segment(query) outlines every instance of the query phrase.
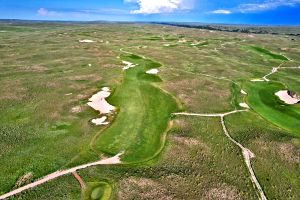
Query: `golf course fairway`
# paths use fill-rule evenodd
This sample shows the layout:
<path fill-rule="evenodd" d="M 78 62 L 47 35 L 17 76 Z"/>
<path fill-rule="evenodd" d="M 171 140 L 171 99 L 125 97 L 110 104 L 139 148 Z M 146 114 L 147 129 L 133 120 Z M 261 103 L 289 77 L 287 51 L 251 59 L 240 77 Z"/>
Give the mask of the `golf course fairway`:
<path fill-rule="evenodd" d="M 269 121 L 278 126 L 290 132 L 293 136 L 300 137 L 300 105 L 298 104 L 292 105 L 288 105 L 281 101 L 275 94 L 277 92 L 281 90 L 285 89 L 284 85 L 274 82 L 247 82 L 245 85 L 245 89 L 248 94 L 247 101 L 249 106 L 256 112 Z"/>
<path fill-rule="evenodd" d="M 100 134 L 95 143 L 95 148 L 102 152 L 110 155 L 114 155 L 123 151 L 124 153 L 121 158 L 123 163 L 134 163 L 146 161 L 154 157 L 160 152 L 164 145 L 165 139 L 169 124 L 169 121 L 172 113 L 177 110 L 177 102 L 173 97 L 154 85 L 153 84 L 162 80 L 156 75 L 146 74 L 146 71 L 151 69 L 160 67 L 162 64 L 141 57 L 133 54 L 119 56 L 122 60 L 135 64 L 136 66 L 126 70 L 124 70 L 124 77 L 123 81 L 114 91 L 111 97 L 108 98 L 109 103 L 117 107 L 119 112 L 110 127 Z"/>

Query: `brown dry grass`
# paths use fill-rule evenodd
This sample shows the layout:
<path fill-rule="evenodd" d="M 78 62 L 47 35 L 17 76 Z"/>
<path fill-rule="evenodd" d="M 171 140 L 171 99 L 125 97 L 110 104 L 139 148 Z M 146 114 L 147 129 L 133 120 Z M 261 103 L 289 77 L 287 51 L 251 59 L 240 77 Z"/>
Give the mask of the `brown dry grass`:
<path fill-rule="evenodd" d="M 147 200 L 153 200 L 151 199 L 160 200 L 169 200 L 173 199 L 171 195 L 164 186 L 157 181 L 151 180 L 153 179 L 143 178 L 138 178 L 130 177 L 120 181 L 119 186 L 119 191 L 118 196 L 120 200 L 128 200 L 132 199 Z"/>

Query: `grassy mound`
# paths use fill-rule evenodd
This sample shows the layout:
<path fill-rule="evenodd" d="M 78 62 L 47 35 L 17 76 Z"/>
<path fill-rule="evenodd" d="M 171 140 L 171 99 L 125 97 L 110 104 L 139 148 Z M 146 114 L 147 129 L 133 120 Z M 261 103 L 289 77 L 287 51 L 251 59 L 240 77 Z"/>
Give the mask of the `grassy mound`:
<path fill-rule="evenodd" d="M 250 83 L 250 82 L 246 84 L 246 90 L 248 94 L 247 101 L 251 108 L 263 117 L 271 122 L 276 125 L 288 131 L 295 136 L 300 137 L 300 109 L 299 105 L 287 105 L 282 102 L 274 93 L 285 88 L 284 87 L 283 84 L 271 82 L 267 83 L 263 82 L 259 83 Z"/>
<path fill-rule="evenodd" d="M 126 151 L 122 159 L 124 162 L 139 162 L 153 157 L 160 151 L 163 146 L 165 138 L 165 133 L 168 127 L 168 123 L 172 112 L 176 111 L 177 107 L 176 101 L 172 97 L 153 85 L 158 80 L 158 76 L 154 75 L 145 75 L 146 71 L 153 68 L 157 68 L 162 65 L 148 59 L 144 59 L 135 55 L 129 55 L 120 57 L 124 60 L 137 64 L 137 66 L 126 71 L 125 71 L 123 83 L 117 87 L 113 95 L 109 98 L 109 102 L 119 108 L 118 114 L 115 120 L 109 128 L 101 134 L 96 143 L 97 149 L 105 153 L 114 155 L 122 151 Z"/>

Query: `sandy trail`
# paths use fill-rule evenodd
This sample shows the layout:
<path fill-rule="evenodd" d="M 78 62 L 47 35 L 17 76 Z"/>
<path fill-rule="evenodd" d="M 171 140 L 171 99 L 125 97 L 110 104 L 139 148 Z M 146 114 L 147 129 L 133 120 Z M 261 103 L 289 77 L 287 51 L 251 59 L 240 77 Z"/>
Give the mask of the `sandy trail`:
<path fill-rule="evenodd" d="M 242 152 L 244 159 L 246 165 L 250 174 L 250 176 L 251 180 L 256 187 L 260 195 L 260 199 L 263 200 L 267 200 L 267 199 L 262 188 L 259 183 L 252 167 L 251 162 L 251 158 L 254 158 L 255 156 L 252 151 L 246 148 L 231 137 L 226 127 L 224 120 L 224 116 L 221 117 L 221 122 L 223 129 L 225 135 L 235 144 L 242 150 Z"/>
<path fill-rule="evenodd" d="M 174 113 L 174 115 L 196 116 L 205 117 L 220 117 L 223 130 L 223 131 L 227 138 L 240 148 L 242 150 L 243 158 L 244 156 L 244 161 L 250 174 L 250 176 L 251 180 L 257 189 L 260 195 L 260 199 L 263 200 L 267 200 L 267 199 L 262 188 L 259 183 L 252 167 L 251 162 L 251 158 L 254 158 L 255 155 L 250 150 L 246 148 L 241 144 L 232 138 L 229 133 L 227 129 L 224 121 L 224 117 L 231 114 L 248 111 L 249 110 L 235 110 L 233 111 L 224 113 L 210 114 L 189 113 Z"/>
<path fill-rule="evenodd" d="M 282 62 L 279 66 L 275 67 L 272 68 L 271 72 L 262 77 L 262 79 L 252 79 L 255 80 L 268 81 L 266 82 L 271 81 L 268 79 L 268 75 L 269 76 L 278 72 L 279 70 L 284 69 L 300 69 L 300 66 L 296 67 L 282 67 L 283 64 L 285 64 L 285 62 Z"/>
<path fill-rule="evenodd" d="M 224 113 L 219 113 L 209 114 L 203 113 L 205 114 L 199 113 L 191 113 L 183 112 L 177 113 L 173 113 L 174 115 L 178 115 L 193 116 L 208 117 L 222 117 L 232 114 L 240 112 L 244 112 L 249 110 L 235 110 L 233 111 L 232 111 Z"/>
<path fill-rule="evenodd" d="M 84 182 L 78 173 L 75 171 L 76 172 L 72 172 L 72 174 L 77 181 L 79 182 L 81 189 L 85 189 L 86 187 L 85 183 Z"/>
<path fill-rule="evenodd" d="M 36 181 L 31 183 L 12 191 L 0 196 L 0 199 L 4 199 L 12 196 L 22 192 L 29 189 L 37 186 L 49 181 L 57 178 L 77 171 L 78 170 L 84 169 L 90 167 L 100 165 L 106 165 L 117 164 L 121 164 L 120 157 L 123 153 L 124 152 L 122 152 L 112 157 L 94 162 L 81 165 L 68 169 L 60 171 L 60 170 L 50 174 Z"/>

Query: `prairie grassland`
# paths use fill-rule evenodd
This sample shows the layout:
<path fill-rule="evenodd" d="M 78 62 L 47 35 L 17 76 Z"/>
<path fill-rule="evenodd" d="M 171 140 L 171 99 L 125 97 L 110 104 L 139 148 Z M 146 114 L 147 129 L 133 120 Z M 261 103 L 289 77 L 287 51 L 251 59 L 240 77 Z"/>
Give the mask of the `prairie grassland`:
<path fill-rule="evenodd" d="M 165 130 L 166 126 L 161 124 L 160 119 L 155 125 L 142 120 L 141 112 L 152 113 L 163 118 L 164 122 L 168 121 L 170 116 L 166 114 L 174 111 L 174 100 L 157 88 L 163 88 L 183 104 L 185 111 L 203 113 L 216 113 L 229 111 L 238 108 L 238 103 L 246 100 L 246 96 L 240 93 L 244 83 L 250 79 L 262 77 L 284 61 L 255 53 L 244 46 L 254 46 L 265 49 L 277 55 L 281 54 L 292 60 L 287 62 L 282 66 L 300 66 L 300 39 L 295 37 L 264 34 L 251 36 L 244 34 L 144 24 L 42 24 L 1 24 L 0 29 L 8 31 L 0 34 L 0 179 L 0 195 L 16 187 L 16 182 L 31 173 L 30 179 L 19 184 L 25 184 L 57 170 L 96 160 L 129 146 L 121 142 L 129 140 L 119 140 L 119 146 L 104 146 L 109 142 L 115 142 L 109 134 L 120 136 L 117 131 L 133 130 L 133 135 L 137 135 L 136 128 L 130 130 L 130 126 L 141 124 L 141 132 L 148 128 Z M 168 134 L 166 146 L 161 154 L 152 160 L 144 163 L 127 165 L 91 167 L 78 172 L 85 182 L 107 182 L 112 188 L 111 199 L 213 199 L 257 199 L 256 192 L 250 180 L 240 150 L 226 139 L 223 134 L 219 119 L 209 118 L 175 117 L 173 129 Z M 257 115 L 253 109 L 246 113 L 229 116 L 225 119 L 230 133 L 233 137 L 255 153 L 253 164 L 256 175 L 269 199 L 299 199 L 299 137 L 290 134 Z M 18 195 L 11 199 L 79 199 L 81 194 L 79 184 L 71 175 L 57 179 Z M 108 100 L 111 104 L 120 105 L 120 111 L 113 120 L 110 128 L 94 126 L 89 121 L 98 114 L 86 105 L 88 99 L 103 86 L 108 86 L 113 90 L 113 94 Z M 148 69 L 146 65 L 130 69 L 128 76 L 122 73 L 122 55 L 120 48 L 145 57 L 162 64 L 159 74 L 160 80 L 140 76 L 137 81 L 134 76 Z M 137 84 L 143 84 L 140 90 L 147 105 L 147 111 L 136 111 L 141 120 L 118 125 L 117 122 L 126 106 L 124 96 L 133 104 L 141 102 L 131 98 L 136 95 L 135 90 L 127 91 Z M 271 80 L 282 82 L 291 90 L 299 93 L 299 70 L 286 69 L 270 76 Z M 140 148 L 139 143 L 131 143 L 132 156 Z M 122 84 L 125 77 L 134 79 L 127 86 Z M 97 134 L 96 148 L 91 148 L 91 142 Z M 78 43 L 83 39 L 90 39 L 96 43 Z M 155 83 L 156 87 L 148 86 L 147 80 L 151 84 Z M 161 107 L 169 111 L 161 114 Z M 163 102 L 157 107 L 157 101 Z M 152 153 L 146 151 L 144 156 Z M 157 99 L 158 93 L 162 99 Z"/>

